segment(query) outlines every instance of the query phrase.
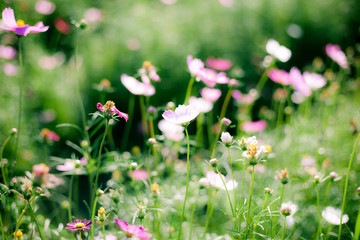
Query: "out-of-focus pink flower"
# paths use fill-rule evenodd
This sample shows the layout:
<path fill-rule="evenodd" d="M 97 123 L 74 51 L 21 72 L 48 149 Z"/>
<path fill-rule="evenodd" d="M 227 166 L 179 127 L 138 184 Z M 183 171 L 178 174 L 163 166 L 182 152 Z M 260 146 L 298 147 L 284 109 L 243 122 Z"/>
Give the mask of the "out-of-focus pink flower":
<path fill-rule="evenodd" d="M 107 234 L 105 237 L 105 240 L 118 240 L 119 239 L 115 236 L 111 234 Z M 98 240 L 104 240 L 102 237 L 96 237 L 93 239 Z"/>
<path fill-rule="evenodd" d="M 221 4 L 225 7 L 232 7 L 234 4 L 234 0 L 218 0 L 220 4 Z"/>
<path fill-rule="evenodd" d="M 339 64 L 342 68 L 348 69 L 349 67 L 349 65 L 345 54 L 341 49 L 339 45 L 329 44 L 327 44 L 325 48 L 325 51 L 328 56 L 334 61 Z"/>
<path fill-rule="evenodd" d="M 103 113 L 108 115 L 112 117 L 113 116 L 116 114 L 120 117 L 125 119 L 126 122 L 128 119 L 128 114 L 124 113 L 120 111 L 115 107 L 115 103 L 111 101 L 107 101 L 105 105 L 100 104 L 102 103 L 97 103 L 97 109 L 103 112 Z"/>
<path fill-rule="evenodd" d="M 148 179 L 148 174 L 146 170 L 142 169 L 136 169 L 138 170 L 130 171 L 129 170 L 129 175 L 136 181 L 144 181 Z"/>
<path fill-rule="evenodd" d="M 207 113 L 208 112 L 212 110 L 213 106 L 212 102 L 208 101 L 203 98 L 197 98 L 192 96 L 192 97 L 189 98 L 189 104 L 192 105 L 197 108 L 199 112 Z"/>
<path fill-rule="evenodd" d="M 174 124 L 182 125 L 186 125 L 188 124 L 198 116 L 200 112 L 199 112 L 197 108 L 192 105 L 179 105 L 175 110 L 175 111 L 170 110 L 166 110 L 162 115 L 164 119 Z"/>
<path fill-rule="evenodd" d="M 196 58 L 194 60 L 193 57 L 189 55 L 187 58 L 187 63 L 189 71 L 192 75 L 197 76 L 199 75 L 200 70 L 204 68 L 204 64 L 201 60 Z"/>
<path fill-rule="evenodd" d="M 237 103 L 245 105 L 248 105 L 252 103 L 255 99 L 251 94 L 243 94 L 238 90 L 234 90 L 232 94 L 232 96 L 237 102 Z"/>
<path fill-rule="evenodd" d="M 171 123 L 163 119 L 159 121 L 158 126 L 160 130 L 164 135 L 167 138 L 176 142 L 182 140 L 184 137 L 184 127 Z"/>
<path fill-rule="evenodd" d="M 223 182 L 224 180 L 227 190 L 230 191 L 234 190 L 238 185 L 238 184 L 234 179 L 234 181 L 227 179 L 224 175 L 220 174 L 221 176 L 221 177 L 216 173 L 212 171 L 208 171 L 207 173 L 206 171 L 206 177 L 204 178 L 202 178 L 198 181 L 203 185 L 208 186 L 210 185 L 215 188 L 225 190 L 225 187 Z"/>
<path fill-rule="evenodd" d="M 220 58 L 216 59 L 212 57 L 210 57 L 206 60 L 206 64 L 208 68 L 209 67 L 218 70 L 225 71 L 231 68 L 232 64 L 230 60 L 222 59 Z"/>
<path fill-rule="evenodd" d="M 48 15 L 54 12 L 56 5 L 53 3 L 49 1 L 43 0 L 39 0 L 35 5 L 35 10 L 39 13 L 44 15 Z"/>
<path fill-rule="evenodd" d="M 59 66 L 64 63 L 65 59 L 65 58 L 64 54 L 59 52 L 60 53 L 57 53 L 52 56 L 41 56 L 38 61 L 39 66 L 44 69 L 50 70 L 55 68 L 55 67 Z"/>
<path fill-rule="evenodd" d="M 203 98 L 208 101 L 213 102 L 217 101 L 221 95 L 222 94 L 221 90 L 217 89 L 209 88 L 202 88 L 200 92 L 200 93 L 202 97 Z"/>
<path fill-rule="evenodd" d="M 0 27 L 3 30 L 16 32 L 17 35 L 23 36 L 27 36 L 27 34 L 31 33 L 35 33 L 44 32 L 48 30 L 49 26 L 43 26 L 45 25 L 41 22 L 36 23 L 33 27 L 27 24 L 22 20 L 20 20 L 16 21 L 15 18 L 13 9 L 9 8 L 5 8 L 2 13 L 2 21 L 5 25 L 5 27 L 1 26 Z"/>
<path fill-rule="evenodd" d="M 255 164 L 254 170 L 255 168 L 255 173 L 264 173 L 266 171 L 266 167 L 262 164 L 257 164 L 256 166 Z M 251 173 L 252 173 L 253 167 L 251 166 L 248 167 L 248 172 Z"/>
<path fill-rule="evenodd" d="M 296 91 L 295 92 L 291 94 L 291 98 L 292 102 L 297 103 L 295 104 L 299 104 L 305 101 L 306 100 L 306 96 L 301 93 L 300 93 Z"/>
<path fill-rule="evenodd" d="M 291 52 L 288 48 L 285 47 L 280 45 L 277 41 L 273 39 L 269 39 L 266 45 L 266 51 L 271 55 L 275 57 L 281 61 L 282 62 L 287 62 L 290 58 L 292 53 Z"/>
<path fill-rule="evenodd" d="M 304 72 L 303 75 L 304 80 L 307 85 L 312 89 L 318 89 L 323 87 L 326 85 L 326 81 L 324 77 L 322 75 L 314 73 Z"/>
<path fill-rule="evenodd" d="M 44 183 L 45 187 L 50 188 L 54 188 L 59 185 L 63 183 L 65 181 L 61 178 L 56 177 L 54 174 L 47 174 L 43 181 L 43 185 Z"/>
<path fill-rule="evenodd" d="M 50 167 L 43 163 L 38 164 L 34 165 L 33 164 L 32 171 L 33 175 L 36 177 L 41 177 L 48 174 L 50 170 Z"/>
<path fill-rule="evenodd" d="M 152 65 L 150 61 L 144 61 L 143 65 L 141 69 L 139 69 L 139 73 L 143 82 L 146 84 L 150 84 L 150 79 L 154 81 L 159 82 L 160 80 L 160 78 L 156 71 L 156 68 Z"/>
<path fill-rule="evenodd" d="M 300 71 L 300 70 L 295 67 L 292 67 L 290 71 L 290 79 L 291 83 L 296 91 L 304 95 L 305 96 L 310 96 L 311 94 L 311 89 L 306 83 L 304 80 L 303 76 Z"/>
<path fill-rule="evenodd" d="M 10 46 L 6 46 L 0 45 L 0 58 L 3 58 L 9 60 L 14 58 L 16 54 L 16 50 L 14 48 Z"/>
<path fill-rule="evenodd" d="M 88 21 L 89 22 L 101 22 L 103 19 L 103 14 L 101 10 L 96 8 L 90 8 L 86 10 L 84 14 L 84 19 Z"/>
<path fill-rule="evenodd" d="M 40 133 L 41 137 L 43 137 L 43 138 L 51 141 L 55 141 L 55 142 L 60 140 L 59 134 L 58 136 L 55 132 L 48 130 L 50 129 L 44 128 L 43 128 Z"/>
<path fill-rule="evenodd" d="M 272 69 L 268 72 L 268 74 L 269 78 L 273 81 L 280 84 L 285 85 L 289 85 L 290 83 L 290 74 L 284 70 Z"/>
<path fill-rule="evenodd" d="M 228 78 L 224 72 L 217 73 L 215 70 L 211 69 L 203 68 L 204 69 L 200 69 L 198 73 L 198 77 L 209 87 L 213 88 L 217 83 L 220 84 L 225 84 L 229 83 L 230 79 Z"/>
<path fill-rule="evenodd" d="M 171 5 L 176 3 L 178 1 L 176 0 L 161 0 L 161 2 L 167 5 Z"/>
<path fill-rule="evenodd" d="M 118 218 L 114 218 L 115 221 L 120 228 L 122 230 L 125 232 L 127 237 L 130 238 L 133 236 L 134 236 L 142 240 L 147 240 L 153 235 L 149 233 L 145 233 L 149 230 L 148 229 L 144 229 L 140 226 L 141 227 L 134 225 L 129 225 L 127 222 L 119 220 Z"/>
<path fill-rule="evenodd" d="M 62 18 L 57 18 L 54 23 L 56 29 L 60 32 L 64 34 L 69 34 L 71 31 L 71 26 Z"/>
<path fill-rule="evenodd" d="M 67 172 L 70 171 L 75 170 L 76 175 L 77 174 L 82 174 L 84 171 L 79 167 L 86 165 L 87 163 L 87 162 L 86 158 L 81 158 L 80 160 L 76 160 L 68 159 L 65 161 L 64 165 L 57 165 L 56 168 L 59 171 Z"/>
<path fill-rule="evenodd" d="M 129 76 L 125 74 L 122 74 L 121 77 L 121 81 L 122 83 L 132 94 L 137 95 L 151 96 L 155 94 L 155 88 L 149 83 L 144 83 L 139 81 L 133 77 Z"/>
<path fill-rule="evenodd" d="M 4 73 L 8 76 L 14 76 L 16 75 L 18 71 L 18 67 L 15 65 L 11 63 L 8 63 L 4 64 Z"/>
<path fill-rule="evenodd" d="M 243 131 L 251 133 L 263 131 L 266 128 L 267 124 L 265 120 L 261 120 L 257 121 L 253 121 L 255 122 L 249 121 L 244 122 L 241 126 L 241 128 Z"/>
<path fill-rule="evenodd" d="M 138 39 L 135 38 L 131 38 L 126 40 L 126 45 L 128 49 L 134 51 L 139 49 L 140 47 L 140 43 Z"/>

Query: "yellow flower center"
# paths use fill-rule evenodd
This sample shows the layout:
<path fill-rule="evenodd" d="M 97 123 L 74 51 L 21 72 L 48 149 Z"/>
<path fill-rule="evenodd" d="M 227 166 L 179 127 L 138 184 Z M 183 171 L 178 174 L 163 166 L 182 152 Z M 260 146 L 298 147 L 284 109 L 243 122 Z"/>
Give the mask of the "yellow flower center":
<path fill-rule="evenodd" d="M 25 24 L 26 23 L 22 20 L 17 20 L 16 24 L 17 22 L 17 26 L 24 26 Z"/>
<path fill-rule="evenodd" d="M 15 238 L 19 238 L 22 237 L 23 234 L 22 231 L 18 230 L 18 231 L 14 233 Z"/>
<path fill-rule="evenodd" d="M 152 184 L 151 186 L 151 190 L 153 194 L 159 194 L 160 190 L 159 192 L 159 185 L 157 184 Z"/>
<path fill-rule="evenodd" d="M 150 61 L 144 61 L 143 64 L 143 68 L 148 70 L 148 69 L 152 67 L 152 65 Z"/>
<path fill-rule="evenodd" d="M 100 215 L 104 215 L 105 213 L 105 209 L 102 207 L 101 206 L 98 210 L 98 214 Z"/>
<path fill-rule="evenodd" d="M 110 112 L 112 107 L 116 106 L 114 105 L 116 104 L 112 101 L 107 101 L 105 105 L 103 107 L 103 111 L 106 112 Z"/>
<path fill-rule="evenodd" d="M 84 227 L 85 226 L 84 223 L 80 222 L 81 223 L 77 223 L 76 222 L 75 227 L 80 228 Z"/>
<path fill-rule="evenodd" d="M 254 156 L 256 155 L 257 151 L 257 145 L 255 144 L 251 144 L 248 146 L 248 150 L 247 151 L 249 155 Z"/>

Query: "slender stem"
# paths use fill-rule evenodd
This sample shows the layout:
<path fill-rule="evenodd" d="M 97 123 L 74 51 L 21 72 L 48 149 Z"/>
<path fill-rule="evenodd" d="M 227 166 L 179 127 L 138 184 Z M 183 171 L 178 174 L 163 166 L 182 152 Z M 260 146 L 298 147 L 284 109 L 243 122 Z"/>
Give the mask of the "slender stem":
<path fill-rule="evenodd" d="M 0 153 L 0 158 L 1 168 L 3 181 L 6 186 L 7 184 L 7 176 L 5 174 L 5 163 L 3 161 L 3 152 L 6 145 L 10 139 L 11 136 L 9 135 L 5 140 L 1 148 Z"/>
<path fill-rule="evenodd" d="M 212 210 L 211 212 L 213 204 L 211 200 L 214 200 L 215 202 L 215 197 L 214 199 L 211 197 L 212 189 L 210 184 L 208 191 L 208 201 L 207 205 L 206 220 L 203 236 L 204 240 L 205 239 L 205 235 L 207 231 L 209 223 L 209 219 L 210 221 Z"/>
<path fill-rule="evenodd" d="M 285 234 L 286 224 L 286 216 L 285 216 L 283 230 L 282 236 L 282 240 L 286 239 L 285 238 Z"/>
<path fill-rule="evenodd" d="M 324 201 L 325 201 L 328 195 L 328 193 L 332 183 L 332 180 L 330 180 L 327 186 L 324 197 Z"/>
<path fill-rule="evenodd" d="M 199 188 L 196 194 L 195 201 L 193 205 L 192 210 L 190 222 L 189 232 L 189 236 L 188 240 L 191 240 L 192 234 L 192 230 L 193 222 L 195 214 L 195 210 L 197 205 L 199 193 L 200 193 L 200 189 Z"/>
<path fill-rule="evenodd" d="M 18 229 L 19 229 L 22 218 L 26 211 L 28 207 L 29 203 L 28 201 L 21 213 L 18 219 L 15 230 L 14 232 L 17 233 Z"/>
<path fill-rule="evenodd" d="M 269 193 L 265 194 L 264 204 L 262 210 L 263 211 L 264 210 L 266 206 L 267 198 L 269 194 L 267 194 Z"/>
<path fill-rule="evenodd" d="M 360 138 L 360 134 L 358 134 L 358 136 L 352 152 L 348 167 L 345 184 L 344 189 L 342 205 L 341 212 L 339 228 L 338 236 L 338 240 L 342 239 L 341 238 L 342 223 L 342 219 L 344 211 L 346 198 L 348 184 L 351 167 L 353 159 L 355 154 L 356 148 L 358 144 Z"/>
<path fill-rule="evenodd" d="M 156 172 L 158 168 L 158 157 L 156 149 L 155 144 L 152 144 L 152 150 L 154 161 L 154 166 Z M 150 117 L 149 122 L 150 132 L 151 138 L 154 138 L 155 140 L 155 133 L 154 128 L 153 119 L 154 118 Z"/>
<path fill-rule="evenodd" d="M 156 233 L 157 239 L 161 239 L 160 236 L 160 228 L 159 213 L 159 198 L 157 197 L 155 201 L 157 202 L 155 202 L 156 206 L 156 210 L 154 211 L 156 211 L 155 215 L 156 221 Z"/>
<path fill-rule="evenodd" d="M 228 105 L 232 95 L 233 89 L 234 88 L 229 88 L 229 89 L 223 103 L 220 113 L 220 120 L 225 117 Z"/>
<path fill-rule="evenodd" d="M 195 79 L 195 76 L 192 76 L 187 87 L 187 89 L 185 98 L 184 105 L 187 105 L 188 103 L 189 98 L 191 94 L 192 87 L 194 83 Z"/>
<path fill-rule="evenodd" d="M 227 195 L 229 203 L 232 213 L 234 220 L 235 225 L 236 227 L 236 222 L 235 213 L 232 205 L 230 196 L 226 185 L 217 167 L 216 166 L 216 170 L 222 181 L 224 185 Z"/>
<path fill-rule="evenodd" d="M 228 149 L 228 152 L 230 165 L 232 177 L 233 185 L 235 187 L 235 182 L 234 178 L 233 169 L 231 157 L 230 151 L 230 147 L 226 148 Z M 234 210 L 236 211 L 237 202 L 236 200 L 236 196 L 235 189 L 234 187 L 233 191 L 234 199 Z"/>
<path fill-rule="evenodd" d="M 95 211 L 96 203 L 95 192 L 97 191 L 98 185 L 98 181 L 100 170 L 101 160 L 101 156 L 102 150 L 107 133 L 108 127 L 108 121 L 109 120 L 105 119 L 105 129 L 102 140 L 100 146 L 98 154 L 97 165 L 96 173 L 95 182 L 94 186 L 92 199 L 95 199 L 93 203 L 91 218 L 92 222 L 94 222 Z M 91 230 L 92 240 L 94 236 L 94 228 L 92 228 Z"/>
<path fill-rule="evenodd" d="M 2 239 L 7 239 L 5 236 L 3 223 L 2 220 L 2 214 L 0 214 L 0 221 L 1 229 Z"/>
<path fill-rule="evenodd" d="M 357 220 L 356 221 L 354 235 L 354 239 L 357 240 L 359 239 L 360 231 L 360 210 L 358 210 Z"/>
<path fill-rule="evenodd" d="M 255 166 L 256 165 L 251 166 L 253 167 L 252 172 L 252 178 L 250 190 L 249 201 L 248 206 L 247 223 L 247 229 L 248 227 L 247 234 L 246 234 L 247 236 L 250 230 L 251 225 L 249 224 L 250 222 L 250 215 L 251 205 L 253 190 L 254 178 L 255 168 L 254 170 Z"/>
<path fill-rule="evenodd" d="M 125 129 L 121 144 L 121 147 L 122 151 L 125 151 L 127 144 L 129 141 L 129 137 L 133 118 L 132 117 L 128 119 Z M 135 95 L 131 94 L 130 99 L 129 97 L 128 114 L 129 116 L 133 116 L 134 115 L 135 99 Z"/>
<path fill-rule="evenodd" d="M 70 180 L 69 191 L 68 201 L 69 203 L 68 212 L 68 216 L 69 222 L 72 222 L 72 206 L 71 208 L 72 204 L 72 194 L 73 190 L 72 192 L 73 185 L 74 175 L 72 175 Z"/>
<path fill-rule="evenodd" d="M 79 231 L 79 240 L 81 240 L 81 231 Z"/>
<path fill-rule="evenodd" d="M 142 125 L 144 138 L 146 138 L 148 134 L 148 128 L 146 120 L 146 112 L 144 100 L 144 96 L 140 95 L 142 96 L 139 96 L 140 107 L 141 113 Z"/>
<path fill-rule="evenodd" d="M 285 103 L 285 100 L 281 99 L 279 104 L 278 111 L 276 126 L 276 128 L 280 128 L 278 127 L 282 124 L 283 120 L 283 111 Z"/>
<path fill-rule="evenodd" d="M 189 136 L 188 134 L 187 125 L 185 128 L 185 131 L 187 139 L 187 168 L 186 185 L 186 190 L 183 204 L 182 215 L 180 221 L 180 223 L 178 237 L 177 239 L 180 240 L 181 234 L 182 225 L 185 211 L 186 201 L 188 193 L 189 178 L 190 166 L 190 146 Z"/>
<path fill-rule="evenodd" d="M 41 240 L 45 239 L 47 239 L 43 237 L 42 233 L 41 228 L 40 228 L 38 223 L 34 212 L 31 206 L 31 204 L 29 201 L 29 209 L 35 222 L 36 227 L 39 233 L 40 237 Z"/>
<path fill-rule="evenodd" d="M 103 236 L 104 240 L 106 239 L 105 229 L 105 225 L 103 220 L 102 222 L 102 224 Z"/>
<path fill-rule="evenodd" d="M 242 177 L 241 192 L 241 197 L 245 196 L 244 195 L 244 187 L 245 179 L 246 165 L 244 160 L 243 165 Z"/>
<path fill-rule="evenodd" d="M 256 220 L 254 224 L 253 239 L 257 238 L 256 237 L 255 233 L 256 231 L 257 225 L 258 219 L 259 221 L 260 215 Z M 265 195 L 264 202 L 262 209 L 261 213 L 263 210 L 264 212 L 264 210 L 266 206 L 267 198 L 269 194 L 266 193 Z"/>
<path fill-rule="evenodd" d="M 281 207 L 281 205 L 283 200 L 283 196 L 285 184 L 282 184 L 282 187 L 280 197 L 280 201 L 279 202 Z"/>
<path fill-rule="evenodd" d="M 316 240 L 317 238 L 318 240 L 321 233 L 321 220 L 320 205 L 320 201 L 319 192 L 318 183 L 314 183 L 316 184 L 317 200 L 317 206 L 318 222 L 318 228 L 316 236 Z"/>
<path fill-rule="evenodd" d="M 211 158 L 214 158 L 215 152 L 216 144 L 220 136 L 222 127 L 222 125 L 219 121 L 220 125 L 220 129 L 217 134 L 214 140 L 213 141 L 211 149 L 212 155 L 211 153 Z"/>
<path fill-rule="evenodd" d="M 91 239 L 94 239 L 94 235 L 95 225 L 94 221 L 96 208 L 97 203 L 98 199 L 98 196 L 96 196 L 94 201 L 93 204 L 91 213 L 91 217 L 92 223 L 94 223 L 93 227 L 91 229 Z"/>

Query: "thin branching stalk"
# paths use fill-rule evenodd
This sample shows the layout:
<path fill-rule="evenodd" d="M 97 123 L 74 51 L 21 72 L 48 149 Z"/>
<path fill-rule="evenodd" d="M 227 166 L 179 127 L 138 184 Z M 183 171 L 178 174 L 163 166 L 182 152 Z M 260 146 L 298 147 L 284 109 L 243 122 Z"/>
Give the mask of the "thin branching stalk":
<path fill-rule="evenodd" d="M 332 182 L 332 180 L 330 180 L 327 186 L 324 196 L 324 201 L 327 199 L 328 193 L 330 189 Z"/>
<path fill-rule="evenodd" d="M 91 229 L 91 239 L 94 239 L 95 222 L 94 222 L 95 216 L 96 207 L 98 199 L 98 196 L 96 196 L 94 200 L 91 212 L 91 219 L 92 223 L 94 223 L 94 224 L 92 228 Z"/>
<path fill-rule="evenodd" d="M 185 131 L 187 139 L 187 168 L 186 185 L 186 190 L 183 205 L 182 214 L 181 216 L 179 229 L 178 238 L 176 239 L 180 240 L 181 234 L 182 226 L 185 210 L 186 203 L 188 192 L 189 181 L 190 163 L 190 144 L 188 132 L 187 127 L 186 125 L 185 130 Z"/>
<path fill-rule="evenodd" d="M 360 210 L 358 210 L 358 213 L 356 222 L 355 227 L 354 238 L 355 240 L 359 240 L 360 232 Z M 358 206 L 360 205 L 359 203 Z"/>
<path fill-rule="evenodd" d="M 14 233 L 18 233 L 17 232 L 20 226 L 21 222 L 22 219 L 28 207 L 32 200 L 28 200 L 30 201 L 27 201 L 25 206 L 22 211 L 18 219 L 15 229 Z"/>
<path fill-rule="evenodd" d="M 188 103 L 189 98 L 190 98 L 192 87 L 194 83 L 195 79 L 195 76 L 192 76 L 187 87 L 186 96 L 185 95 L 184 105 L 187 105 Z"/>
<path fill-rule="evenodd" d="M 253 168 L 252 171 L 252 177 L 250 189 L 249 200 L 248 206 L 247 223 L 247 229 L 248 227 L 247 231 L 246 238 L 249 232 L 251 227 L 250 222 L 250 217 L 251 205 L 253 190 L 254 181 L 255 165 L 253 165 L 252 168 Z"/>
<path fill-rule="evenodd" d="M 146 111 L 145 107 L 144 96 L 141 95 L 140 94 L 139 99 L 141 114 L 142 125 L 144 137 L 146 139 L 148 135 L 148 127 L 146 119 Z"/>
<path fill-rule="evenodd" d="M 220 116 L 219 120 L 220 120 L 225 117 L 228 105 L 232 95 L 233 89 L 234 88 L 229 88 L 229 89 L 225 98 L 220 112 Z"/>
<path fill-rule="evenodd" d="M 344 189 L 342 205 L 341 212 L 339 228 L 338 236 L 338 240 L 342 239 L 341 238 L 342 223 L 342 219 L 344 211 L 346 198 L 348 184 L 351 167 L 352 163 L 356 150 L 356 148 L 358 144 L 360 138 L 360 134 L 359 133 L 355 143 L 351 156 L 348 167 L 345 184 Z"/>
<path fill-rule="evenodd" d="M 153 156 L 154 162 L 154 166 L 156 172 L 158 169 L 158 155 L 156 149 L 155 144 L 151 144 Z M 154 128 L 153 117 L 150 117 L 149 120 L 150 134 L 151 138 L 155 139 L 155 132 Z"/>
<path fill-rule="evenodd" d="M 282 187 L 280 196 L 279 205 L 281 206 L 283 200 L 283 196 L 285 185 L 286 184 L 282 184 Z"/>
<path fill-rule="evenodd" d="M 31 204 L 29 201 L 29 209 L 31 213 L 34 220 L 35 224 L 40 236 L 40 239 L 43 240 L 47 238 L 44 238 L 42 233 L 41 228 L 40 228 L 38 223 L 34 212 L 31 206 Z"/>
<path fill-rule="evenodd" d="M 105 225 L 103 220 L 102 222 L 102 226 L 103 236 L 104 240 L 106 239 L 105 229 Z"/>
<path fill-rule="evenodd" d="M 1 229 L 2 239 L 7 239 L 5 236 L 4 228 L 2 220 L 2 214 L 0 214 L 0 221 Z"/>
<path fill-rule="evenodd" d="M 8 186 L 7 183 L 7 177 L 5 173 L 8 172 L 5 169 L 5 163 L 3 161 L 3 153 L 4 149 L 11 137 L 10 134 L 5 140 L 1 148 L 0 152 L 0 156 L 1 168 L 3 181 L 6 186 Z"/>
<path fill-rule="evenodd" d="M 318 183 L 316 183 L 317 200 L 317 206 L 318 222 L 318 228 L 316 236 L 316 240 L 317 238 L 318 240 L 321 233 L 321 220 L 320 205 L 320 201 L 319 192 Z"/>
<path fill-rule="evenodd" d="M 191 240 L 192 234 L 192 230 L 193 222 L 195 214 L 195 210 L 197 206 L 198 199 L 200 191 L 200 189 L 198 189 L 196 194 L 195 197 L 195 201 L 192 208 L 191 218 L 190 220 L 189 235 L 188 240 Z"/>
<path fill-rule="evenodd" d="M 234 198 L 234 210 L 236 211 L 237 202 L 236 199 L 235 187 L 235 183 L 233 169 L 232 161 L 230 151 L 230 147 L 227 147 L 228 150 L 229 160 L 231 171 L 233 184 L 234 188 L 233 192 Z"/>
<path fill-rule="evenodd" d="M 211 197 L 212 191 L 211 185 L 209 185 L 208 194 L 207 213 L 206 211 L 206 220 L 203 236 L 204 239 L 208 228 L 209 222 L 212 214 L 213 206 L 214 205 L 213 201 L 215 201 L 215 197 Z"/>
<path fill-rule="evenodd" d="M 286 217 L 285 215 L 283 229 L 282 236 L 282 240 L 286 239 L 285 238 L 286 222 Z"/>
<path fill-rule="evenodd" d="M 69 222 L 72 222 L 72 198 L 73 186 L 74 174 L 73 174 L 70 179 L 69 191 L 68 198 L 69 205 L 68 208 L 68 218 Z"/>
<path fill-rule="evenodd" d="M 244 187 L 245 179 L 246 165 L 245 161 L 243 161 L 243 165 L 242 176 L 241 191 L 241 197 L 244 197 Z"/>

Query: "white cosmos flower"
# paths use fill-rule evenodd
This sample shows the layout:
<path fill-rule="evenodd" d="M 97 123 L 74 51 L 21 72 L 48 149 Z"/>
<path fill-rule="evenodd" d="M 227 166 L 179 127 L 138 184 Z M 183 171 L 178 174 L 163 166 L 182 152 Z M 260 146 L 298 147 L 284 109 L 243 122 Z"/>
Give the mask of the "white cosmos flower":
<path fill-rule="evenodd" d="M 189 104 L 192 105 L 197 108 L 199 112 L 207 113 L 213 109 L 213 103 L 204 99 L 205 98 L 197 98 L 192 96 L 192 97 L 189 98 Z"/>
<path fill-rule="evenodd" d="M 174 124 L 165 120 L 161 120 L 160 122 L 159 120 L 158 126 L 160 130 L 164 135 L 167 138 L 174 141 L 179 141 L 183 139 L 184 137 L 184 127 Z"/>
<path fill-rule="evenodd" d="M 175 110 L 175 111 L 170 110 L 166 110 L 162 115 L 164 119 L 174 124 L 176 124 L 181 125 L 190 123 L 193 120 L 198 116 L 200 112 L 198 110 L 195 106 L 191 105 L 179 105 Z"/>
<path fill-rule="evenodd" d="M 224 181 L 227 189 L 229 191 L 230 191 L 234 190 L 238 185 L 238 183 L 236 181 L 228 180 L 222 173 L 220 178 L 219 174 L 212 171 L 208 171 L 206 174 L 206 178 L 201 178 L 199 181 L 199 183 L 203 186 L 211 185 L 213 187 L 217 189 L 220 189 L 225 190 L 225 187 L 223 181 L 221 180 L 221 176 Z"/>
<path fill-rule="evenodd" d="M 266 51 L 271 55 L 275 57 L 281 61 L 282 62 L 287 62 L 290 58 L 292 54 L 290 50 L 289 49 L 285 47 L 280 45 L 277 41 L 273 39 L 269 39 L 266 45 Z"/>
<path fill-rule="evenodd" d="M 322 212 L 322 216 L 325 220 L 331 224 L 336 225 L 340 225 L 340 221 L 341 211 L 340 209 L 336 209 L 333 207 L 329 206 L 324 210 Z M 342 218 L 342 224 L 344 224 L 348 222 L 349 220 L 349 218 L 347 214 L 344 214 Z"/>

